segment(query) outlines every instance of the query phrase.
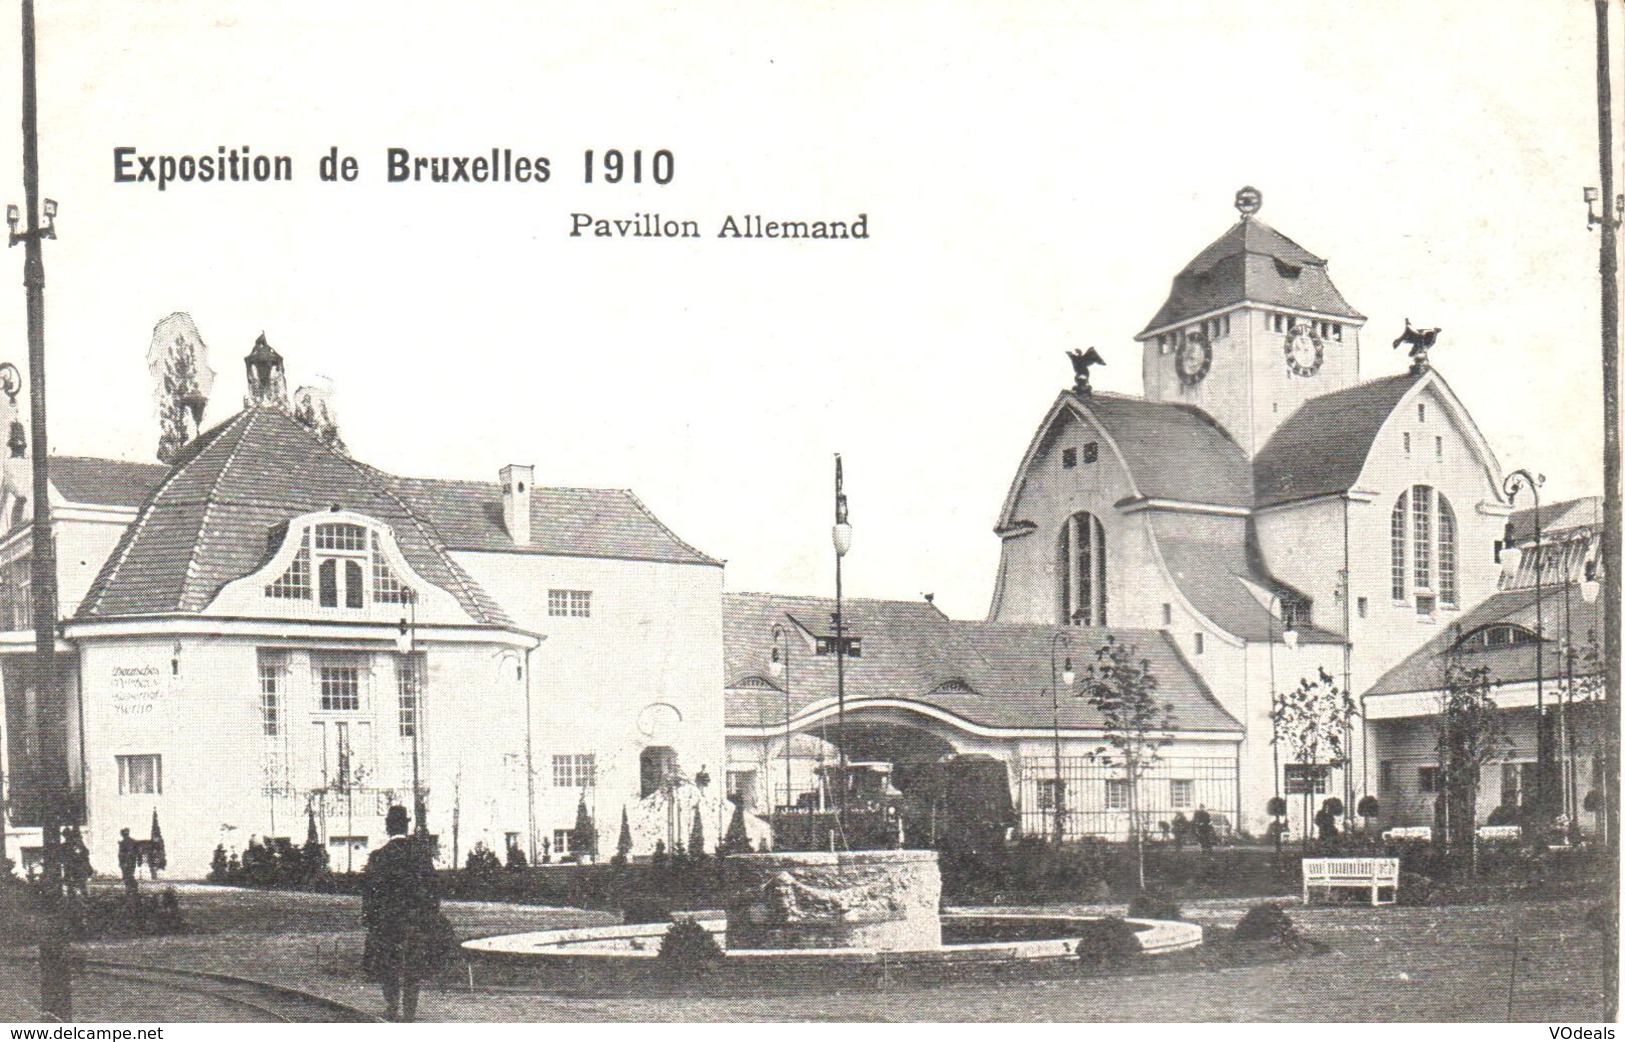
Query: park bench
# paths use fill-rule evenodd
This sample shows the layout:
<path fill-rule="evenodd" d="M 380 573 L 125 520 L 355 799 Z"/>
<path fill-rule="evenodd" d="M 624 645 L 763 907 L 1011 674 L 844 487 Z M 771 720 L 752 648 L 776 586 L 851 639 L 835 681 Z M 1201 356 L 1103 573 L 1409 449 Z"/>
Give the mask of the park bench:
<path fill-rule="evenodd" d="M 1522 827 L 1517 825 L 1485 825 L 1476 827 L 1477 836 L 1480 841 L 1516 841 L 1522 838 Z"/>
<path fill-rule="evenodd" d="M 1396 903 L 1399 883 L 1399 858 L 1358 857 L 1354 858 L 1306 858 L 1302 860 L 1302 873 L 1305 905 L 1310 903 L 1312 889 L 1356 888 L 1370 891 L 1371 906 Z M 1381 889 L 1388 889 L 1391 893 L 1386 901 L 1380 899 Z"/>

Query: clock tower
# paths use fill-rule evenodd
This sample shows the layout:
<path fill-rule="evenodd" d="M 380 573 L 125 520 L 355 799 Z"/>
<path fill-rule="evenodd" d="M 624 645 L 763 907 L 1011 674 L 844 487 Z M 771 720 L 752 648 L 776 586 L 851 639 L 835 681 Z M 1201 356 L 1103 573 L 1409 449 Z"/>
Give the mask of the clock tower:
<path fill-rule="evenodd" d="M 1174 279 L 1168 298 L 1140 335 L 1145 396 L 1150 400 L 1196 406 L 1216 420 L 1251 459 L 1268 441 L 1271 434 L 1305 401 L 1355 384 L 1359 374 L 1359 330 L 1366 318 L 1352 308 L 1330 280 L 1325 262 L 1256 218 L 1263 199 L 1256 188 L 1244 187 L 1235 196 L 1241 219 L 1191 261 Z"/>

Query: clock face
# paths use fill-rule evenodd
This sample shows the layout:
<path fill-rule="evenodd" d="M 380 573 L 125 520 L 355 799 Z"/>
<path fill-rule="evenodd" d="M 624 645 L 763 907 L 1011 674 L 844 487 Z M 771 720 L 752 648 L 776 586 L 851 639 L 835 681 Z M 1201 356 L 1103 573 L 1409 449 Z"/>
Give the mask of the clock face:
<path fill-rule="evenodd" d="M 1318 371 L 1324 359 L 1324 344 L 1309 323 L 1300 322 L 1294 325 L 1286 335 L 1284 343 L 1285 360 L 1289 371 L 1299 376 L 1314 376 Z"/>
<path fill-rule="evenodd" d="M 1212 348 L 1205 335 L 1199 332 L 1192 332 L 1184 337 L 1175 355 L 1175 369 L 1182 383 L 1187 386 L 1194 386 L 1206 376 L 1212 364 Z"/>

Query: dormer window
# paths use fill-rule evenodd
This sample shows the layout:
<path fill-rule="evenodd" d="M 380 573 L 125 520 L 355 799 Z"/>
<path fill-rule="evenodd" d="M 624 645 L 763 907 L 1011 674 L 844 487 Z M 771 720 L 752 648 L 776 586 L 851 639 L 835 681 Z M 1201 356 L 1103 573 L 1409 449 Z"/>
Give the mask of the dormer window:
<path fill-rule="evenodd" d="M 370 604 L 406 604 L 412 600 L 413 591 L 400 581 L 386 559 L 377 533 L 362 525 L 346 522 L 325 522 L 303 528 L 299 536 L 299 549 L 283 575 L 265 587 L 265 597 L 275 599 L 313 601 L 325 608 L 363 609 Z"/>

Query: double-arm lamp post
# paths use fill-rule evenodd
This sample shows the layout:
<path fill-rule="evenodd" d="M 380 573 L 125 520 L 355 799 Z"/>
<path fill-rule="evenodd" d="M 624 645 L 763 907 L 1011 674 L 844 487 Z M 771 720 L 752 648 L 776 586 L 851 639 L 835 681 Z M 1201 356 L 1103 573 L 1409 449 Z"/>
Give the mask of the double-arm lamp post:
<path fill-rule="evenodd" d="M 1050 643 L 1050 660 L 1053 732 L 1053 747 L 1055 779 L 1052 795 L 1052 807 L 1054 816 L 1053 837 L 1055 845 L 1059 847 L 1064 840 L 1066 811 L 1066 788 L 1062 771 L 1062 751 L 1059 714 L 1059 690 L 1063 684 L 1070 690 L 1076 678 L 1071 659 L 1069 655 L 1058 670 L 1057 657 L 1059 649 L 1064 645 L 1070 652 L 1070 633 L 1065 630 L 1061 630 L 1052 635 Z"/>

